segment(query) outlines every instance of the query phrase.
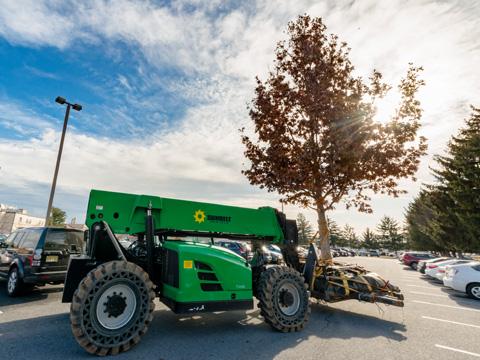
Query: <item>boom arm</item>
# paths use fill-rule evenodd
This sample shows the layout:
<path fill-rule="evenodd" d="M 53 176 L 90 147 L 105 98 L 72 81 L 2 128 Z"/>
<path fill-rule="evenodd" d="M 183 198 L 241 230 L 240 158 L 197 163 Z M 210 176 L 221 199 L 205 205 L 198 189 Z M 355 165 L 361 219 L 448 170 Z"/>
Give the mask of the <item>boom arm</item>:
<path fill-rule="evenodd" d="M 291 242 L 296 242 L 296 224 L 290 220 L 286 220 L 284 214 L 270 207 L 263 207 L 255 209 L 173 199 L 147 195 L 138 195 L 95 190 L 91 190 L 88 207 L 86 225 L 90 228 L 95 223 L 101 221 L 107 222 L 114 233 L 123 234 L 146 233 L 145 218 L 147 211 L 150 207 L 155 226 L 154 233 L 164 232 L 233 238 L 242 238 L 266 240 L 275 243 L 283 243 L 287 239 Z"/>

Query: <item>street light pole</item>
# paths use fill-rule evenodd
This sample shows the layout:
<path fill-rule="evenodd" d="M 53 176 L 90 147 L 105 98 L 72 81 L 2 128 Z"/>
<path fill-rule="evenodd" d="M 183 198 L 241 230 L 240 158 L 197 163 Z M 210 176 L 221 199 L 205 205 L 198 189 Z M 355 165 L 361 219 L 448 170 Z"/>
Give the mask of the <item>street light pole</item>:
<path fill-rule="evenodd" d="M 72 107 L 79 112 L 82 108 L 82 106 L 77 104 L 72 104 L 68 102 L 63 98 L 57 97 L 55 101 L 62 105 L 67 104 L 64 120 L 61 138 L 58 152 L 57 157 L 54 175 L 52 183 L 51 188 L 45 221 L 45 226 L 48 226 L 49 219 L 51 215 L 52 208 L 54 195 L 56 187 L 57 180 L 63 148 L 65 136 L 67 128 L 70 111 Z"/>

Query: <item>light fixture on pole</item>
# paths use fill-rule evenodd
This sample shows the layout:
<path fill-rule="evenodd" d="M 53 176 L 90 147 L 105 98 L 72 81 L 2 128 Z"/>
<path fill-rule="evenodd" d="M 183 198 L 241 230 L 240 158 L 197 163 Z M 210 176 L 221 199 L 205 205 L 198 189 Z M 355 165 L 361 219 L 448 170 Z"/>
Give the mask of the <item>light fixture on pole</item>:
<path fill-rule="evenodd" d="M 50 217 L 56 185 L 60 162 L 63 149 L 65 135 L 66 131 L 71 107 L 72 108 L 77 111 L 82 110 L 82 106 L 78 104 L 72 104 L 67 102 L 65 98 L 58 96 L 54 101 L 61 105 L 67 104 L 64 120 L 63 127 L 57 158 L 54 175 L 51 188 L 50 194 L 45 221 L 45 226 L 48 226 Z"/>

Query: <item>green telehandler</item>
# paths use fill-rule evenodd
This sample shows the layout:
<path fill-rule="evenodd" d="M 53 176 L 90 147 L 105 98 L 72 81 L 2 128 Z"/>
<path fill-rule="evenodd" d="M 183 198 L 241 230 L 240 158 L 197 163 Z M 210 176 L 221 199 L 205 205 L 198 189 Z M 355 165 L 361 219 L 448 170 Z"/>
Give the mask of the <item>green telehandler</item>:
<path fill-rule="evenodd" d="M 284 214 L 271 207 L 254 209 L 141 195 L 92 190 L 89 199 L 86 224 L 89 228 L 85 254 L 71 257 L 65 282 L 62 302 L 71 302 L 70 316 L 72 331 L 78 343 L 90 353 L 100 355 L 113 355 L 127 350 L 139 342 L 153 318 L 155 297 L 177 314 L 252 309 L 254 305 L 253 297 L 257 298 L 261 316 L 274 329 L 284 332 L 300 331 L 307 322 L 310 310 L 309 298 L 332 302 L 349 299 L 403 306 L 403 296 L 397 287 L 358 266 L 321 261 L 316 247 L 311 243 L 306 261 L 300 261 L 297 251 L 298 233 L 295 220 L 288 220 Z M 250 262 L 229 250 L 215 245 L 215 239 L 229 239 L 251 241 L 256 252 Z M 266 242 L 275 243 L 282 248 L 284 264 L 273 266 L 268 264 L 261 247 Z M 133 237 L 134 241 L 127 245 L 117 239 L 120 235 Z"/>

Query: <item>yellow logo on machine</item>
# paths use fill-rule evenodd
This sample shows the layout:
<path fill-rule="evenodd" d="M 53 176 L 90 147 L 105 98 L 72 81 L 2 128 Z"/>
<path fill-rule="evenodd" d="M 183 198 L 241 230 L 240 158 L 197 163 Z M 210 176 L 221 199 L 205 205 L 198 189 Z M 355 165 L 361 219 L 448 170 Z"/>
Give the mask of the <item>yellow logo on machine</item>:
<path fill-rule="evenodd" d="M 201 210 L 197 210 L 194 215 L 195 222 L 199 223 L 203 223 L 204 222 L 206 217 L 205 212 Z"/>

